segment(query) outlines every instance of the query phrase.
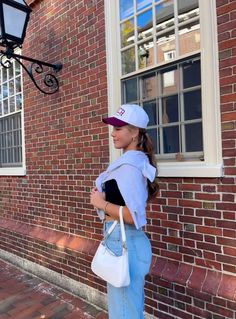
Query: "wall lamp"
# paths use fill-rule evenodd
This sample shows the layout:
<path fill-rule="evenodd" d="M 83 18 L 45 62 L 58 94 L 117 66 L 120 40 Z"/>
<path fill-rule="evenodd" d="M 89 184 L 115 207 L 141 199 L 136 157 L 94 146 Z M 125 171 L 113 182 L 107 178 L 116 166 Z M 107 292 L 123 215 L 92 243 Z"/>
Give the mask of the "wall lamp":
<path fill-rule="evenodd" d="M 21 48 L 22 44 L 23 44 L 30 15 L 32 10 L 25 2 L 24 0 L 0 0 L 0 64 L 5 68 L 10 68 L 12 65 L 12 59 L 16 60 L 23 68 L 27 73 L 38 90 L 45 94 L 52 94 L 58 91 L 59 87 L 59 83 L 56 77 L 56 73 L 62 69 L 62 63 L 55 64 L 51 64 L 28 57 L 17 54 L 13 51 L 17 48 Z M 29 66 L 25 65 L 22 60 L 30 62 Z M 41 79 L 38 81 L 37 75 L 41 75 Z"/>

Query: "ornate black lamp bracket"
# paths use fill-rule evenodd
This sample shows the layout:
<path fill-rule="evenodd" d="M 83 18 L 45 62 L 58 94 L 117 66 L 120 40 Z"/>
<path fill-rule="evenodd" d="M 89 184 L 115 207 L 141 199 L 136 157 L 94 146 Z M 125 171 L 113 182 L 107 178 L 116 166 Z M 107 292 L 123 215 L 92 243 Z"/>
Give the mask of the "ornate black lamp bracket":
<path fill-rule="evenodd" d="M 56 64 L 52 64 L 41 61 L 14 53 L 14 49 L 8 46 L 5 51 L 0 50 L 0 64 L 5 68 L 10 68 L 12 64 L 12 59 L 16 60 L 23 68 L 27 73 L 38 90 L 45 94 L 53 94 L 59 90 L 59 83 L 57 79 L 55 74 L 63 68 L 61 63 Z M 30 63 L 28 67 L 21 61 L 24 60 Z M 41 75 L 40 80 L 37 75 Z"/>

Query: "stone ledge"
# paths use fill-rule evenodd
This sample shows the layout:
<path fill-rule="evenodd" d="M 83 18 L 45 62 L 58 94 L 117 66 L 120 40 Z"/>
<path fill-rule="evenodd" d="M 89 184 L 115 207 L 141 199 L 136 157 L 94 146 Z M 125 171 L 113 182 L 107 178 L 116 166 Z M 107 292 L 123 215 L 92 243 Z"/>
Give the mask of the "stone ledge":
<path fill-rule="evenodd" d="M 163 279 L 169 282 L 175 283 L 186 286 L 188 288 L 204 293 L 234 301 L 236 301 L 236 276 L 223 273 L 209 269 L 197 267 L 193 265 L 183 263 L 172 260 L 168 260 L 159 256 L 157 257 L 153 257 L 152 264 L 150 270 L 150 275 Z M 55 230 L 38 226 L 27 224 L 21 222 L 8 219 L 0 219 L 0 228 L 24 236 L 33 238 L 35 240 L 43 241 L 47 243 L 53 244 L 57 247 L 76 251 L 93 256 L 99 243 L 93 239 L 88 239 L 72 234 L 68 234 Z"/>
<path fill-rule="evenodd" d="M 24 236 L 30 237 L 36 240 L 44 241 L 48 243 L 53 244 L 57 247 L 68 249 L 76 251 L 83 253 L 94 255 L 97 247 L 98 246 L 98 242 L 92 239 L 85 238 L 75 235 L 71 234 L 67 234 L 63 232 L 51 229 L 24 223 L 19 221 L 14 221 L 9 219 L 5 219 L 1 218 L 0 221 L 0 227 L 7 230 Z"/>
<path fill-rule="evenodd" d="M 165 259 L 161 257 L 154 257 L 152 263 L 150 271 L 150 275 L 159 277 L 170 282 L 171 282 L 186 286 L 186 287 L 200 292 L 227 299 L 228 300 L 236 301 L 236 276 L 227 274 L 209 269 L 197 267 L 193 265 L 183 263 Z"/>

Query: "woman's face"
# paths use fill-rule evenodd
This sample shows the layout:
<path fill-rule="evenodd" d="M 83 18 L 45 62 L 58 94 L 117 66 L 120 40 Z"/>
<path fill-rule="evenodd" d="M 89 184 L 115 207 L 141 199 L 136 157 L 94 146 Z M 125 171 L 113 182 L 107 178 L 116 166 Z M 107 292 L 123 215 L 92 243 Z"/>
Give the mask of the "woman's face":
<path fill-rule="evenodd" d="M 124 125 L 126 126 L 118 127 L 113 127 L 112 133 L 111 135 L 113 139 L 114 147 L 117 149 L 123 149 L 123 151 L 134 150 L 138 149 L 137 148 L 137 138 L 139 131 L 139 129 L 137 128 L 131 127 L 128 125 Z"/>

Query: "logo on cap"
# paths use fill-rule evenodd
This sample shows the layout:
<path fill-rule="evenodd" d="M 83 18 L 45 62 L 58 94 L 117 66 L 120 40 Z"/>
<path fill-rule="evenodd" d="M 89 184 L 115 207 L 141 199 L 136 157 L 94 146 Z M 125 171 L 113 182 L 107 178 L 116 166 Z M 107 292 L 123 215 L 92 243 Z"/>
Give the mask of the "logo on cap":
<path fill-rule="evenodd" d="M 125 110 L 121 107 L 120 107 L 117 112 L 116 114 L 120 116 L 122 116 L 125 112 Z"/>

